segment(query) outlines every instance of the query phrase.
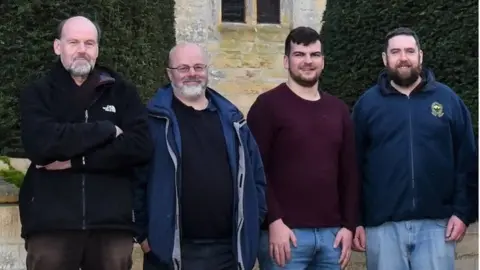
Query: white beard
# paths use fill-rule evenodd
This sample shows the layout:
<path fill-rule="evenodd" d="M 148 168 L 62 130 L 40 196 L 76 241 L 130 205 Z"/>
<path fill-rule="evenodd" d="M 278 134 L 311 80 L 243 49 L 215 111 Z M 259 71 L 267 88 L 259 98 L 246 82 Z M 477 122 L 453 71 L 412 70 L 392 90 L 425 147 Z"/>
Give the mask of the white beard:
<path fill-rule="evenodd" d="M 205 86 L 202 84 L 192 86 L 184 85 L 183 86 L 179 88 L 180 93 L 187 98 L 195 98 L 200 96 L 204 93 L 205 89 Z"/>
<path fill-rule="evenodd" d="M 92 61 L 88 61 L 85 59 L 78 59 L 80 60 L 75 60 L 71 65 L 69 71 L 70 72 L 72 76 L 77 77 L 86 76 L 92 71 L 94 63 L 93 65 Z"/>

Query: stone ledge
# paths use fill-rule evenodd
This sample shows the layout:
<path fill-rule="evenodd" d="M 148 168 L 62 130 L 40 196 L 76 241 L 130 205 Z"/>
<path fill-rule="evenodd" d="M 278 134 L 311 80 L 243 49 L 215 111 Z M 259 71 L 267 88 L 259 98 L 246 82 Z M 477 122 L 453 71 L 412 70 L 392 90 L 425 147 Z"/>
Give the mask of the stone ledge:
<path fill-rule="evenodd" d="M 17 203 L 18 201 L 18 197 L 19 189 L 15 186 L 12 184 L 6 182 L 2 179 L 0 177 L 0 204 L 4 204 Z"/>
<path fill-rule="evenodd" d="M 221 33 L 232 32 L 242 31 L 243 32 L 257 32 L 259 31 L 269 33 L 283 33 L 287 32 L 291 30 L 288 25 L 276 24 L 251 24 L 239 23 L 223 22 L 217 26 L 217 30 Z"/>

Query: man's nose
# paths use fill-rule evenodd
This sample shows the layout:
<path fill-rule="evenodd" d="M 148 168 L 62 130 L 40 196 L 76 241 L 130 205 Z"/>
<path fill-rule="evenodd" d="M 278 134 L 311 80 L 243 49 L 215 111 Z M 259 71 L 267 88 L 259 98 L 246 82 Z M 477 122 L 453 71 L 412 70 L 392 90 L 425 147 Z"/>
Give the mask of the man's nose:
<path fill-rule="evenodd" d="M 310 55 L 306 55 L 304 60 L 306 64 L 307 63 L 312 63 L 312 57 Z"/>
<path fill-rule="evenodd" d="M 85 44 L 80 42 L 79 44 L 78 42 L 77 51 L 80 52 L 85 52 L 86 48 Z"/>
<path fill-rule="evenodd" d="M 400 52 L 400 60 L 407 60 L 408 58 L 407 59 L 407 54 L 404 52 Z"/>
<path fill-rule="evenodd" d="M 192 77 L 196 76 L 197 72 L 196 72 L 194 67 L 189 67 L 189 70 L 187 74 L 191 77 Z"/>

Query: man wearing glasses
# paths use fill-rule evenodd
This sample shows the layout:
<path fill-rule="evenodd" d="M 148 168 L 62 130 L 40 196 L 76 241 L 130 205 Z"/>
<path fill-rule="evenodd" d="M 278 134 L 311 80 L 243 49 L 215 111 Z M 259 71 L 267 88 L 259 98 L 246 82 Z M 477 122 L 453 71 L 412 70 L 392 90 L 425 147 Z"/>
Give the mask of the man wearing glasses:
<path fill-rule="evenodd" d="M 241 112 L 229 101 L 211 88 L 207 87 L 208 79 L 207 55 L 197 44 L 179 44 L 170 51 L 167 72 L 171 83 L 159 90 L 147 106 L 151 133 L 155 144 L 154 156 L 149 165 L 139 172 L 136 193 L 135 217 L 138 230 L 137 240 L 145 254 L 144 270 L 163 269 L 203 270 L 220 269 L 226 270 L 249 269 L 254 267 L 260 236 L 260 226 L 265 214 L 265 178 L 259 151 Z"/>

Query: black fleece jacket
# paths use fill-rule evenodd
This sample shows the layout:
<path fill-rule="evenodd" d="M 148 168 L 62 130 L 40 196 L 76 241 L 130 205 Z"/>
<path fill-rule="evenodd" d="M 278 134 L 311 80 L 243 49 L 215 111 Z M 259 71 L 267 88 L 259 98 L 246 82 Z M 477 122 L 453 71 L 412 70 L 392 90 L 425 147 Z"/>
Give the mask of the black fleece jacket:
<path fill-rule="evenodd" d="M 30 233 L 52 230 L 82 230 L 98 228 L 131 230 L 133 221 L 132 208 L 132 185 L 134 168 L 147 162 L 153 153 L 153 148 L 148 128 L 146 110 L 140 99 L 135 87 L 126 81 L 118 74 L 109 69 L 97 66 L 81 86 L 78 87 L 59 61 L 46 76 L 34 82 L 23 91 L 20 98 L 22 141 L 27 157 L 32 161 L 20 191 L 20 216 L 22 224 L 22 237 L 27 237 Z M 36 168 L 36 165 L 45 165 L 55 161 L 71 160 L 72 165 L 70 169 L 54 171 Z M 124 131 L 116 138 L 116 125 Z"/>

